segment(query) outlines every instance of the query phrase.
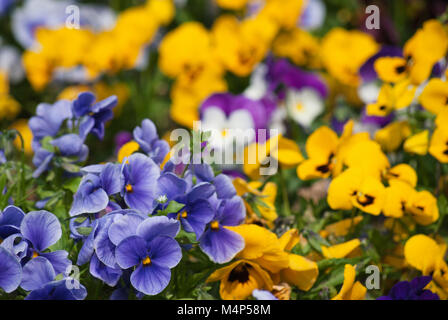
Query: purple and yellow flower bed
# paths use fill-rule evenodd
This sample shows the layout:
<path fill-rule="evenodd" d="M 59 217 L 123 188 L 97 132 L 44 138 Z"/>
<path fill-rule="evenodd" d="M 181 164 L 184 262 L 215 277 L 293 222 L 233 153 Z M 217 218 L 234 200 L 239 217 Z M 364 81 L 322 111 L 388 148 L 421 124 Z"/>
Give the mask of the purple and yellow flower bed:
<path fill-rule="evenodd" d="M 0 0 L 0 299 L 22 300 L 144 299 L 329 300 L 448 300 L 448 266 L 446 256 L 448 237 L 448 52 L 448 13 L 446 1 L 377 1 L 372 7 L 368 1 L 336 0 L 150 0 L 144 1 Z"/>

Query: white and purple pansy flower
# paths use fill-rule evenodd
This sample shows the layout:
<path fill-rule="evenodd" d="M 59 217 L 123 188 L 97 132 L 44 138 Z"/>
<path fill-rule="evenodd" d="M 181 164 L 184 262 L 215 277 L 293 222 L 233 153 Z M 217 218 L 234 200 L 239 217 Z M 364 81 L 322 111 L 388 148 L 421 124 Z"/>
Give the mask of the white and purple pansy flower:
<path fill-rule="evenodd" d="M 224 149 L 228 145 L 232 144 L 236 141 L 243 144 L 248 144 L 255 141 L 256 135 L 255 134 L 256 130 L 266 128 L 269 118 L 269 110 L 266 110 L 266 106 L 262 101 L 254 100 L 242 95 L 234 95 L 227 93 L 219 93 L 211 96 L 204 101 L 200 107 L 201 121 L 201 126 L 203 131 L 211 131 L 212 135 L 209 141 L 212 148 Z M 237 129 L 245 131 L 245 137 L 247 141 L 236 139 L 241 134 L 236 131 Z"/>

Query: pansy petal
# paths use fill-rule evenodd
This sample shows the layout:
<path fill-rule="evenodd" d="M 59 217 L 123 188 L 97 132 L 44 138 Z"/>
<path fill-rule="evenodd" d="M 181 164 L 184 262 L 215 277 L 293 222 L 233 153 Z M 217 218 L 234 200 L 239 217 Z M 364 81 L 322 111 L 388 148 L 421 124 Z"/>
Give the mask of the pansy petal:
<path fill-rule="evenodd" d="M 56 276 L 56 274 L 49 260 L 43 257 L 36 257 L 28 262 L 23 268 L 23 276 L 21 286 L 24 290 L 29 291 L 35 290 L 41 288 L 46 284 L 54 280 Z"/>
<path fill-rule="evenodd" d="M 142 292 L 147 295 L 155 295 L 159 293 L 164 290 L 169 283 L 171 276 L 171 272 L 169 268 L 164 267 L 153 264 L 146 267 L 141 265 L 132 273 L 131 278 L 131 283 L 138 291 Z"/>
<path fill-rule="evenodd" d="M 154 216 L 156 217 L 151 217 L 147 219 L 138 226 L 137 231 L 137 235 L 143 238 L 148 242 L 158 236 L 168 236 L 174 238 L 178 233 L 180 229 L 179 221 L 175 219 L 171 219 L 165 216 Z"/>
<path fill-rule="evenodd" d="M 220 228 L 219 230 L 209 230 L 205 232 L 202 236 L 200 240 L 200 247 L 208 256 L 214 262 L 222 264 L 228 262 L 233 259 L 234 256 L 244 248 L 244 239 L 240 235 L 235 232 L 228 230 L 224 228 Z"/>
<path fill-rule="evenodd" d="M 99 279 L 103 281 L 108 285 L 112 287 L 116 286 L 120 278 L 121 278 L 122 272 L 119 268 L 111 268 L 102 263 L 95 255 L 93 255 L 90 264 L 89 268 L 90 274 L 94 277 Z"/>
<path fill-rule="evenodd" d="M 163 237 L 157 237 L 149 243 L 150 252 L 150 256 L 153 263 L 159 266 L 163 267 L 172 268 L 176 266 L 180 261 L 182 257 L 182 252 L 180 247 L 176 240 L 169 237 L 161 236 Z"/>
<path fill-rule="evenodd" d="M 108 235 L 110 240 L 114 245 L 118 245 L 124 239 L 133 235 L 136 235 L 137 226 L 145 219 L 141 216 L 136 214 L 127 214 L 115 220 L 111 225 L 108 230 Z"/>
<path fill-rule="evenodd" d="M 117 247 L 115 251 L 115 257 L 118 264 L 121 268 L 126 269 L 138 265 L 146 257 L 148 252 L 147 247 L 147 242 L 142 237 L 136 236 L 131 236 L 122 241 Z"/>
<path fill-rule="evenodd" d="M 15 290 L 19 286 L 22 276 L 22 269 L 20 264 L 18 260 L 14 255 L 4 248 L 0 246 L 0 286 L 5 292 L 10 293 Z"/>
<path fill-rule="evenodd" d="M 30 212 L 26 215 L 21 224 L 21 232 L 23 236 L 31 242 L 36 250 L 41 251 L 49 247 L 57 242 L 60 238 L 62 234 L 62 229 L 59 221 L 55 215 L 45 210 L 37 211 Z"/>
<path fill-rule="evenodd" d="M 72 265 L 71 261 L 68 258 L 68 252 L 64 250 L 60 250 L 56 251 L 43 253 L 39 255 L 50 261 L 56 274 L 65 274 L 70 266 Z"/>

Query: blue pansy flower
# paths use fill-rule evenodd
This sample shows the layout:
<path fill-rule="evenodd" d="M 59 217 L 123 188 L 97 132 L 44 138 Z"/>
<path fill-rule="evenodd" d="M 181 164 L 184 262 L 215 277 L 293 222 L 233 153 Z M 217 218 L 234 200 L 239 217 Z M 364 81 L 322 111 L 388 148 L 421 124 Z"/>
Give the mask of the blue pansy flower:
<path fill-rule="evenodd" d="M 96 98 L 94 94 L 90 92 L 84 92 L 79 94 L 77 99 L 73 103 L 73 114 L 79 118 L 86 116 L 82 121 L 80 125 L 80 136 L 84 138 L 91 132 L 101 140 L 104 138 L 104 124 L 113 118 L 113 114 L 112 109 L 116 106 L 118 101 L 116 96 L 111 96 L 103 100 L 96 103 L 95 104 Z"/>
<path fill-rule="evenodd" d="M 68 120 L 72 118 L 72 103 L 67 100 L 60 100 L 52 105 L 47 103 L 42 103 L 37 106 L 36 112 L 36 116 L 30 118 L 28 124 L 33 134 L 33 150 L 34 148 L 34 143 L 41 140 L 47 136 L 54 137 L 57 135 L 64 121 Z"/>
<path fill-rule="evenodd" d="M 167 199 L 164 204 L 159 204 L 163 207 L 166 206 L 169 201 L 175 201 L 184 205 L 184 207 L 177 212 L 171 213 L 167 216 L 171 218 L 177 218 L 181 223 L 184 230 L 188 232 L 194 232 L 198 240 L 204 231 L 205 227 L 211 220 L 214 216 L 214 211 L 207 200 L 214 192 L 214 189 L 212 185 L 208 183 L 200 183 L 195 185 L 187 192 L 188 184 L 182 179 L 171 173 L 164 173 L 158 180 L 159 194 Z"/>
<path fill-rule="evenodd" d="M 122 195 L 126 204 L 132 209 L 136 209 L 146 214 L 151 212 L 154 208 L 154 201 L 157 196 L 157 187 L 156 182 L 160 175 L 160 168 L 152 159 L 140 153 L 134 153 L 125 161 L 123 161 L 123 166 L 122 170 L 124 175 L 125 181 L 124 187 L 122 191 Z"/>
<path fill-rule="evenodd" d="M 236 226 L 241 224 L 244 220 L 246 215 L 245 208 L 243 201 L 238 195 L 230 199 L 218 200 L 215 195 L 209 199 L 215 209 L 215 215 L 211 222 L 208 225 L 206 230 L 199 240 L 200 247 L 208 256 L 214 262 L 222 264 L 230 261 L 240 251 L 244 248 L 244 239 L 237 233 L 225 228 L 225 226 Z"/>
<path fill-rule="evenodd" d="M 198 179 L 199 181 L 203 181 L 211 183 L 215 188 L 218 199 L 228 199 L 234 197 L 236 194 L 236 190 L 233 185 L 232 181 L 227 175 L 223 174 L 219 174 L 215 177 L 212 167 L 208 164 L 204 163 L 205 164 L 199 164 L 193 165 L 193 170 L 194 174 Z"/>
<path fill-rule="evenodd" d="M 131 285 L 139 291 L 147 295 L 155 295 L 163 291 L 170 282 L 171 274 L 171 268 L 175 267 L 180 261 L 182 257 L 182 251 L 177 241 L 173 239 L 179 231 L 180 226 L 178 221 L 162 216 L 157 216 L 148 218 L 138 226 L 135 236 L 129 237 L 120 242 L 116 249 L 115 255 L 118 265 L 124 269 L 135 268 L 130 277 Z"/>
<path fill-rule="evenodd" d="M 15 255 L 4 248 L 0 246 L 0 288 L 4 290 L 6 293 L 10 293 L 17 289 L 20 284 L 22 277 L 22 268 L 19 261 Z"/>
<path fill-rule="evenodd" d="M 270 291 L 264 290 L 255 289 L 254 291 L 253 289 L 252 296 L 257 300 L 278 300 L 278 298 L 273 295 Z"/>
<path fill-rule="evenodd" d="M 87 295 L 86 289 L 76 280 L 71 278 L 65 277 L 61 280 L 55 280 L 57 273 L 50 262 L 45 257 L 36 257 L 28 262 L 23 268 L 23 278 L 20 287 L 27 291 L 31 291 L 25 299 L 28 300 L 83 300 Z"/>
<path fill-rule="evenodd" d="M 70 211 L 70 215 L 74 216 L 85 213 L 97 213 L 106 208 L 109 202 L 109 196 L 119 193 L 123 189 L 124 183 L 124 177 L 121 172 L 120 165 L 112 164 L 108 164 L 103 166 L 101 171 L 98 175 L 94 174 L 88 174 L 84 176 L 76 193 L 75 193 L 73 202 Z"/>
<path fill-rule="evenodd" d="M 19 208 L 15 206 L 11 205 L 5 208 L 0 214 L 0 242 L 1 242 L 8 237 L 13 234 L 20 232 L 20 226 L 23 219 L 25 215 L 23 211 Z"/>
<path fill-rule="evenodd" d="M 40 256 L 44 257 L 50 261 L 54 269 L 58 273 L 64 273 L 71 264 L 67 252 L 63 250 L 59 250 L 47 253 L 47 249 L 58 241 L 62 235 L 62 231 L 60 223 L 56 216 L 45 210 L 30 212 L 26 214 L 21 223 L 20 230 L 20 234 L 16 234 L 9 237 L 1 245 L 5 247 L 9 246 L 11 252 L 13 249 L 23 263 L 30 259 Z"/>
<path fill-rule="evenodd" d="M 432 278 L 431 276 L 422 276 L 414 278 L 411 282 L 403 281 L 399 282 L 393 286 L 388 295 L 379 297 L 377 300 L 438 300 L 440 299 L 438 295 L 424 288 L 431 282 Z"/>
<path fill-rule="evenodd" d="M 166 141 L 160 139 L 157 133 L 157 129 L 152 121 L 148 119 L 144 119 L 142 122 L 141 127 L 136 127 L 133 132 L 133 136 L 135 140 L 139 145 L 140 149 L 146 153 L 156 164 L 161 164 L 170 150 L 169 145 Z"/>

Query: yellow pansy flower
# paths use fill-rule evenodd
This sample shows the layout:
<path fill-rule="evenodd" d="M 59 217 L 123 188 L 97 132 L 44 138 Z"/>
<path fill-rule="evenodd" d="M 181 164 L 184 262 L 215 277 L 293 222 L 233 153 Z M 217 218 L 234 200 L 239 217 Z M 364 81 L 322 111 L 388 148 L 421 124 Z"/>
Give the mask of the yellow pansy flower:
<path fill-rule="evenodd" d="M 406 139 L 403 146 L 405 152 L 410 153 L 421 155 L 426 155 L 428 151 L 429 135 L 429 130 L 425 130 L 412 136 Z"/>
<path fill-rule="evenodd" d="M 260 174 L 260 168 L 268 162 L 271 157 L 280 164 L 283 168 L 291 168 L 303 161 L 303 157 L 299 148 L 295 142 L 280 135 L 272 137 L 264 143 L 253 143 L 245 148 L 245 159 L 243 167 L 244 173 L 255 180 L 259 178 Z"/>
<path fill-rule="evenodd" d="M 120 164 L 123 160 L 139 150 L 139 144 L 135 141 L 130 141 L 126 143 L 119 149 L 117 157 L 118 162 L 120 162 Z"/>
<path fill-rule="evenodd" d="M 355 239 L 328 247 L 321 245 L 322 253 L 326 259 L 330 259 L 351 258 L 356 257 L 361 255 L 361 243 L 359 239 Z"/>
<path fill-rule="evenodd" d="M 290 29 L 295 27 L 304 9 L 305 1 L 301 0 L 268 0 L 258 15 L 264 18 L 268 18 L 273 21 L 281 28 Z"/>
<path fill-rule="evenodd" d="M 281 270 L 279 274 L 272 277 L 276 278 L 280 277 L 280 280 L 297 286 L 300 290 L 307 291 L 312 287 L 317 279 L 319 272 L 317 264 L 318 263 L 296 254 L 288 253 L 289 259 L 289 264 L 287 268 Z M 300 237 L 297 229 L 292 229 L 285 232 L 279 239 L 282 248 L 286 251 L 290 251 L 300 241 Z"/>
<path fill-rule="evenodd" d="M 355 207 L 367 213 L 374 215 L 378 215 L 381 213 L 385 199 L 385 189 L 380 180 L 372 176 L 365 176 L 361 170 L 353 168 L 350 168 L 335 178 L 334 178 L 329 187 L 327 200 L 331 208 L 337 210 L 350 210 Z"/>
<path fill-rule="evenodd" d="M 297 65 L 302 66 L 306 66 L 310 68 L 319 68 L 321 64 L 319 57 L 320 44 L 318 39 L 306 31 L 295 27 L 294 29 L 282 32 L 274 39 L 272 50 L 276 56 L 289 58 Z"/>
<path fill-rule="evenodd" d="M 407 183 L 397 179 L 389 181 L 390 186 L 386 188 L 385 196 L 385 200 L 383 208 L 383 214 L 388 217 L 399 218 L 403 217 L 406 211 L 406 207 L 413 195 L 416 191 Z"/>
<path fill-rule="evenodd" d="M 252 224 L 247 224 L 234 227 L 226 227 L 229 229 L 241 235 L 245 241 L 245 248 L 237 254 L 236 258 L 241 259 L 250 260 L 256 263 L 265 269 L 273 273 L 279 272 L 282 269 L 288 267 L 289 259 L 288 255 L 285 251 L 277 237 L 274 233 L 260 226 Z"/>
<path fill-rule="evenodd" d="M 187 82 L 180 80 L 176 81 L 171 90 L 171 98 L 172 102 L 170 110 L 170 117 L 176 122 L 186 127 L 193 128 L 193 122 L 199 120 L 199 107 L 202 101 L 210 95 L 214 93 L 225 92 L 227 89 L 227 84 L 221 75 L 217 75 L 214 71 L 210 72 L 206 71 L 195 77 L 193 82 Z"/>
<path fill-rule="evenodd" d="M 435 63 L 445 56 L 448 46 L 448 35 L 443 25 L 438 20 L 430 20 L 424 23 L 423 28 L 418 30 L 411 39 L 406 42 L 403 50 L 404 58 L 394 57 L 383 57 L 378 59 L 374 65 L 380 79 L 386 82 L 396 82 L 408 77 L 413 85 L 419 85 L 428 78 Z"/>
<path fill-rule="evenodd" d="M 443 258 L 445 254 L 446 248 L 446 244 L 439 244 L 434 240 L 427 236 L 422 234 L 418 234 L 408 239 L 404 247 L 404 255 L 407 263 L 413 267 L 421 271 L 424 275 L 428 275 L 433 271 L 439 268 L 444 263 Z"/>
<path fill-rule="evenodd" d="M 443 126 L 439 126 L 434 132 L 430 140 L 429 153 L 434 157 L 441 163 L 448 163 L 448 129 Z"/>
<path fill-rule="evenodd" d="M 417 178 L 418 180 L 417 174 L 414 168 L 407 164 L 402 163 L 404 164 L 399 164 L 389 169 L 385 175 L 385 177 L 389 182 L 389 183 L 393 180 L 399 180 L 408 183 L 411 187 L 415 188 L 417 184 Z"/>
<path fill-rule="evenodd" d="M 333 300 L 364 300 L 367 289 L 358 281 L 356 281 L 356 271 L 354 266 L 346 264 L 344 270 L 344 281 L 342 286 L 339 292 L 336 296 L 331 299 Z"/>
<path fill-rule="evenodd" d="M 207 281 L 210 282 L 220 281 L 220 295 L 223 300 L 243 300 L 250 296 L 255 289 L 260 289 L 271 290 L 273 286 L 273 283 L 268 272 L 264 270 L 256 263 L 246 260 L 239 260 L 229 265 L 217 270 L 211 274 Z"/>
<path fill-rule="evenodd" d="M 302 180 L 308 180 L 318 178 L 325 178 L 329 177 L 333 168 L 333 161 L 338 149 L 339 143 L 339 139 L 336 133 L 326 126 L 322 126 L 312 133 L 308 138 L 305 146 L 308 159 L 302 162 L 297 169 L 297 175 Z"/>
<path fill-rule="evenodd" d="M 423 225 L 428 225 L 438 220 L 439 216 L 439 211 L 437 203 L 437 199 L 429 191 L 423 190 L 425 191 L 416 192 L 410 195 L 409 201 L 406 208 L 407 212 L 409 212 L 417 223 Z"/>
<path fill-rule="evenodd" d="M 329 236 L 330 235 L 332 235 L 336 237 L 344 236 L 348 234 L 351 228 L 352 228 L 358 224 L 363 220 L 363 216 L 357 216 L 352 219 L 353 218 L 344 219 L 340 221 L 327 225 L 322 231 L 321 229 L 320 235 L 325 238 Z"/>
<path fill-rule="evenodd" d="M 373 116 L 386 116 L 392 112 L 392 111 L 402 109 L 409 106 L 413 102 L 417 88 L 417 87 L 410 85 L 410 80 L 404 80 L 394 85 L 383 84 L 380 90 L 377 101 L 374 103 L 368 104 L 366 110 L 367 114 Z"/>
<path fill-rule="evenodd" d="M 358 71 L 365 62 L 378 51 L 379 46 L 371 36 L 359 31 L 348 31 L 341 28 L 335 28 L 326 34 L 322 41 L 321 49 L 322 61 L 329 73 L 338 80 L 344 84 L 357 87 L 360 83 L 360 79 Z"/>
<path fill-rule="evenodd" d="M 434 114 L 438 114 L 442 111 L 448 109 L 448 82 L 441 80 L 443 79 L 435 78 L 430 80 L 423 90 L 419 98 L 419 101 L 424 108 Z"/>
<path fill-rule="evenodd" d="M 187 22 L 167 34 L 163 39 L 159 48 L 159 66 L 163 73 L 172 78 L 179 78 L 180 86 L 186 86 L 195 81 L 205 72 L 211 73 L 217 75 L 221 74 L 223 70 L 221 66 L 216 59 L 212 47 L 212 39 L 210 33 L 204 26 L 197 22 Z"/>
<path fill-rule="evenodd" d="M 264 59 L 270 47 L 272 41 L 277 32 L 277 26 L 269 19 L 259 16 L 239 21 L 234 16 L 224 15 L 215 20 L 212 31 L 215 52 L 226 69 L 239 76 L 246 76 L 250 74 L 256 65 Z"/>
<path fill-rule="evenodd" d="M 411 135 L 411 127 L 407 121 L 396 121 L 379 130 L 375 134 L 375 141 L 377 141 L 386 152 L 392 152 L 398 149 L 401 145 L 405 139 Z"/>

